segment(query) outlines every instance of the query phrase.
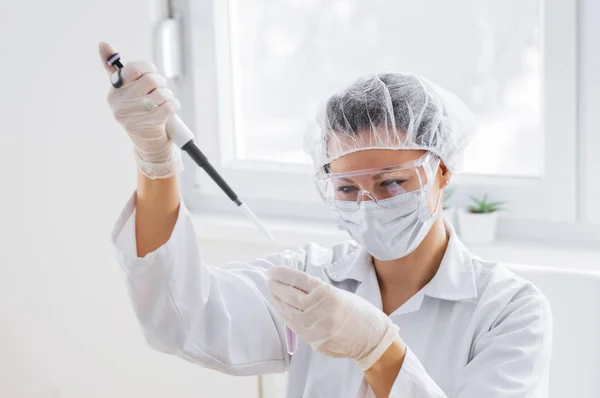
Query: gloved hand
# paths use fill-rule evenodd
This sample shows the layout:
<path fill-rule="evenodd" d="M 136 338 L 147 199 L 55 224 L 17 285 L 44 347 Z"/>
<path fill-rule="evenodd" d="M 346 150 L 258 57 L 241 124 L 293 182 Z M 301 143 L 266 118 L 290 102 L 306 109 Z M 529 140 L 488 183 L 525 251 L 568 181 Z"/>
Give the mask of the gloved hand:
<path fill-rule="evenodd" d="M 395 340 L 399 340 L 398 328 L 387 315 L 362 298 L 354 294 L 337 288 L 303 272 L 284 267 L 272 267 L 268 269 L 269 287 L 275 307 L 280 311 L 287 326 L 301 338 L 309 343 L 316 350 L 333 357 L 347 357 L 355 360 L 363 371 L 369 369 L 383 354 Z"/>
<path fill-rule="evenodd" d="M 166 132 L 166 122 L 179 109 L 180 104 L 168 87 L 165 79 L 158 74 L 155 66 L 146 62 L 130 62 L 125 65 L 121 71 L 123 85 L 117 89 L 111 87 L 107 99 L 116 120 L 122 125 L 133 142 L 136 162 L 141 172 L 151 179 L 171 177 L 183 169 L 180 150 L 173 145 Z M 99 50 L 102 62 L 109 75 L 116 73 L 117 67 L 107 65 L 106 60 L 116 52 L 108 43 L 100 43 Z"/>

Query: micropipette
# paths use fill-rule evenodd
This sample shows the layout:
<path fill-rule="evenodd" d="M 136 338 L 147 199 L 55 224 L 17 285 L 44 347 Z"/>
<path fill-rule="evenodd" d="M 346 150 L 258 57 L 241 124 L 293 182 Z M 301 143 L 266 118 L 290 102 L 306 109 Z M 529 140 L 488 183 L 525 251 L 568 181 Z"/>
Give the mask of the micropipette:
<path fill-rule="evenodd" d="M 166 124 L 166 130 L 168 135 L 173 142 L 190 156 L 198 166 L 200 166 L 236 205 L 246 217 L 250 219 L 253 223 L 257 227 L 274 242 L 277 242 L 264 225 L 250 208 L 240 200 L 236 194 L 211 164 L 206 157 L 194 142 L 194 135 L 177 114 L 173 114 Z M 106 61 L 108 65 L 117 67 L 119 72 L 110 77 L 113 87 L 118 88 L 122 86 L 121 71 L 123 67 L 119 53 L 114 53 Z"/>

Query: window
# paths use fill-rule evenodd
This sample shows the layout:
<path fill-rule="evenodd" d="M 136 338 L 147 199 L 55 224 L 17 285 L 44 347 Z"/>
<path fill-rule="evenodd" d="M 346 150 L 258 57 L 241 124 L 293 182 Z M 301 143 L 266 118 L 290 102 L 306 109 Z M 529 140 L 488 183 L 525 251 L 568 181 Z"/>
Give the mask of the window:
<path fill-rule="evenodd" d="M 362 74 L 392 70 L 417 72 L 459 95 L 477 115 L 480 131 L 467 153 L 466 173 L 456 179 L 460 186 L 454 198 L 462 202 L 472 194 L 487 192 L 493 197 L 510 201 L 510 219 L 571 223 L 577 221 L 578 208 L 577 71 L 577 3 L 558 0 L 475 0 L 402 2 L 345 0 L 328 1 L 310 0 L 235 0 L 223 1 L 197 0 L 186 2 L 183 13 L 186 48 L 186 75 L 178 86 L 184 107 L 183 118 L 197 131 L 197 141 L 242 198 L 251 203 L 259 213 L 277 215 L 309 214 L 319 218 L 326 213 L 312 184 L 310 168 L 302 150 L 303 133 L 321 103 L 336 89 L 342 88 Z M 219 208 L 221 193 L 203 174 L 189 166 L 184 185 L 192 202 L 202 201 L 202 208 Z"/>
<path fill-rule="evenodd" d="M 231 0 L 229 9 L 235 157 L 244 160 L 303 163 L 302 138 L 308 121 L 312 119 L 321 101 L 359 76 L 379 71 L 410 71 L 418 73 L 459 95 L 479 117 L 479 132 L 468 153 L 467 173 L 519 176 L 538 176 L 542 173 L 541 160 L 542 129 L 541 122 L 542 43 L 539 39 L 539 0 L 483 1 L 478 0 L 399 2 L 329 1 Z"/>

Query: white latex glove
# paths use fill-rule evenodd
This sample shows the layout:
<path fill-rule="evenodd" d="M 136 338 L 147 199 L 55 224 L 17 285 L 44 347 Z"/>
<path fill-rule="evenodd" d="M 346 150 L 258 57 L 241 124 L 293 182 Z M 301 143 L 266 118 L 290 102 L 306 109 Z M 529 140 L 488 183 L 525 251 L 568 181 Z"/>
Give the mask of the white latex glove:
<path fill-rule="evenodd" d="M 107 99 L 116 120 L 122 125 L 133 142 L 136 162 L 141 172 L 151 179 L 171 177 L 183 169 L 180 150 L 173 145 L 166 132 L 166 123 L 170 117 L 178 111 L 180 105 L 167 85 L 166 79 L 159 75 L 155 66 L 147 62 L 131 62 L 126 64 L 121 71 L 123 85 L 117 89 L 111 87 Z M 111 75 L 117 71 L 116 67 L 107 66 L 106 59 L 116 52 L 108 43 L 100 43 L 99 53 L 106 70 Z"/>
<path fill-rule="evenodd" d="M 362 298 L 354 294 L 337 288 L 303 272 L 284 267 L 271 267 L 268 271 L 270 289 L 274 305 L 281 313 L 287 326 L 316 350 L 333 357 L 347 357 L 355 360 L 363 371 L 369 369 L 383 354 L 398 337 L 398 328 L 387 315 Z"/>

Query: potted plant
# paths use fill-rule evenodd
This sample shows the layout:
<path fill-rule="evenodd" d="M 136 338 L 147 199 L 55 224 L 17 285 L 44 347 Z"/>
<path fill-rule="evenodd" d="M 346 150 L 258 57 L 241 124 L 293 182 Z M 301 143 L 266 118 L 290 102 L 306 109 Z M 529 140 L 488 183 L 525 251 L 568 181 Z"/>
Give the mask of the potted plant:
<path fill-rule="evenodd" d="M 455 224 L 456 222 L 456 207 L 451 206 L 449 202 L 455 191 L 456 187 L 450 186 L 443 190 L 443 204 L 442 209 L 444 218 L 450 222 L 450 223 Z"/>
<path fill-rule="evenodd" d="M 471 197 L 474 204 L 467 207 L 467 209 L 459 212 L 458 216 L 461 239 L 466 243 L 480 245 L 492 243 L 495 239 L 498 211 L 504 210 L 506 202 L 502 201 L 489 201 L 487 193 L 480 199 Z"/>

